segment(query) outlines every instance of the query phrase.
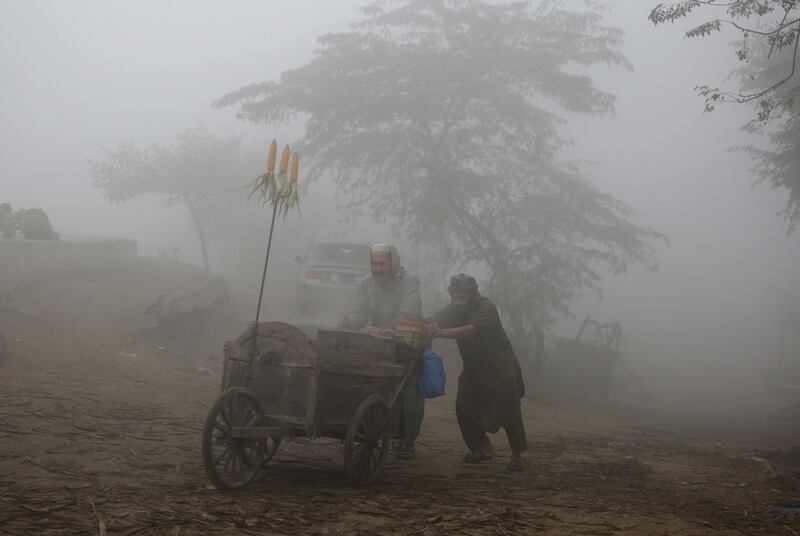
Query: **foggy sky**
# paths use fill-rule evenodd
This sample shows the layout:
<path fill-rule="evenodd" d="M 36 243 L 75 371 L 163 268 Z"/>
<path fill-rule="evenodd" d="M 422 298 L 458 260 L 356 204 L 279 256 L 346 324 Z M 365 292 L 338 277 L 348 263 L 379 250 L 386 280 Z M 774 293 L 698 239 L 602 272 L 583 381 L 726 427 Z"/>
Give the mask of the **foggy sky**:
<path fill-rule="evenodd" d="M 249 83 L 276 78 L 282 71 L 308 61 L 319 34 L 346 29 L 362 2 L 347 0 L 194 1 L 0 1 L 0 177 L 0 199 L 16 206 L 45 208 L 59 233 L 126 236 L 139 240 L 141 254 L 154 255 L 160 245 L 193 243 L 186 215 L 143 198 L 117 207 L 104 201 L 88 176 L 87 158 L 101 158 L 100 147 L 129 142 L 141 145 L 171 143 L 179 131 L 204 123 L 218 135 L 239 135 L 251 141 L 298 134 L 240 123 L 234 109 L 212 110 L 211 100 Z M 752 110 L 726 105 L 713 114 L 703 114 L 703 101 L 692 92 L 695 84 L 734 85 L 724 79 L 735 64 L 729 35 L 691 41 L 682 38 L 682 26 L 652 27 L 645 18 L 657 0 L 614 1 L 606 22 L 626 30 L 625 52 L 636 70 L 591 68 L 598 86 L 618 95 L 617 114 L 610 118 L 571 117 L 563 132 L 576 143 L 562 157 L 586 159 L 585 175 L 601 188 L 634 207 L 642 215 L 638 222 L 669 234 L 672 246 L 659 249 L 662 271 L 653 275 L 634 268 L 628 275 L 608 281 L 602 303 L 589 296 L 573 308 L 580 320 L 588 312 L 604 320 L 619 320 L 640 353 L 657 345 L 657 358 L 694 360 L 700 354 L 742 359 L 774 358 L 774 338 L 763 318 L 777 284 L 799 285 L 800 240 L 786 237 L 786 224 L 774 215 L 785 203 L 785 192 L 772 192 L 764 185 L 753 188 L 747 156 L 728 153 L 727 148 L 750 141 L 737 129 L 752 115 Z M 557 328 L 571 333 L 578 320 L 564 322 Z"/>

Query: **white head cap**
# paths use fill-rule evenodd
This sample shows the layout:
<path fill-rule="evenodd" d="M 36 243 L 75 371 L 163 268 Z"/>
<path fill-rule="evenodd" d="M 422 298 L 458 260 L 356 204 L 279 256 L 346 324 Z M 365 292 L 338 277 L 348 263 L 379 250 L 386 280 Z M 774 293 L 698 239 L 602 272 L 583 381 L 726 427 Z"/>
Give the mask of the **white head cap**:
<path fill-rule="evenodd" d="M 371 251 L 372 254 L 385 252 L 390 254 L 392 265 L 392 277 L 394 277 L 398 274 L 400 267 L 399 253 L 396 247 L 385 243 L 377 243 L 372 246 Z"/>

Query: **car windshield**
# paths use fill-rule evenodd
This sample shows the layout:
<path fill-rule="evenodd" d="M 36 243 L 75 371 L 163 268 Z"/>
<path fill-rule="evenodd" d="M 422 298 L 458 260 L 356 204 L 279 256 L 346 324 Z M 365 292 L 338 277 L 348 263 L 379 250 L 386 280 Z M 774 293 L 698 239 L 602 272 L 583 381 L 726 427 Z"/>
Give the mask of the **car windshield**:
<path fill-rule="evenodd" d="M 349 264 L 369 266 L 371 250 L 369 246 L 356 244 L 340 243 L 322 243 L 314 245 L 309 255 L 309 259 L 317 261 L 326 261 Z"/>

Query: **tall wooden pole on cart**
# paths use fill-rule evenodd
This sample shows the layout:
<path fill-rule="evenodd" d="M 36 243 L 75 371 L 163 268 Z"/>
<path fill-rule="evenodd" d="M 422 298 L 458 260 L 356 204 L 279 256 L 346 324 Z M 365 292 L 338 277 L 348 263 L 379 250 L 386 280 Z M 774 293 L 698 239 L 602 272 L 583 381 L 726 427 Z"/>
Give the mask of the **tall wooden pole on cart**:
<path fill-rule="evenodd" d="M 266 254 L 263 269 L 257 307 L 254 326 L 254 340 L 257 340 L 257 327 L 259 323 L 261 309 L 268 265 L 270 254 L 276 217 L 278 209 L 278 199 L 276 198 L 273 202 L 273 210 L 267 244 Z"/>
<path fill-rule="evenodd" d="M 258 192 L 263 203 L 271 201 L 273 210 L 271 220 L 264 263 L 252 336 L 252 349 L 250 353 L 250 365 L 257 354 L 258 328 L 273 237 L 277 213 L 282 209 L 284 213 L 284 218 L 289 208 L 298 204 L 298 195 L 296 187 L 299 169 L 299 158 L 296 152 L 292 157 L 290 174 L 287 179 L 290 152 L 289 145 L 285 147 L 277 176 L 274 173 L 277 145 L 273 139 L 270 149 L 266 172 L 251 183 L 253 190 L 251 194 Z"/>

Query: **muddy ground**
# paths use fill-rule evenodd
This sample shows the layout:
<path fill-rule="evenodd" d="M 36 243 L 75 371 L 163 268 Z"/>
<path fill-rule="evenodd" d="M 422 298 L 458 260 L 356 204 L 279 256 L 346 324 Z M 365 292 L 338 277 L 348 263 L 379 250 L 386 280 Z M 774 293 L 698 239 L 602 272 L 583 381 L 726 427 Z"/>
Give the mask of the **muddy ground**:
<path fill-rule="evenodd" d="M 499 455 L 493 462 L 472 467 L 461 462 L 463 448 L 454 417 L 454 380 L 448 396 L 429 401 L 416 461 L 390 461 L 380 481 L 366 488 L 350 487 L 343 480 L 340 443 L 326 439 L 286 441 L 257 481 L 244 491 L 223 494 L 210 487 L 200 460 L 200 433 L 205 413 L 219 392 L 222 343 L 243 331 L 247 315 L 237 302 L 223 302 L 211 315 L 195 319 L 193 332 L 159 334 L 145 311 L 160 297 L 205 284 L 205 275 L 182 265 L 143 261 L 125 272 L 72 277 L 27 287 L 0 299 L 0 330 L 8 338 L 9 354 L 0 364 L 0 534 L 188 535 L 193 534 L 384 534 L 388 535 L 503 534 L 799 534 L 800 524 L 790 507 L 800 505 L 800 461 L 798 421 L 792 412 L 780 414 L 705 416 L 673 413 L 656 404 L 643 405 L 630 401 L 567 403 L 552 399 L 525 402 L 523 410 L 531 444 L 530 471 L 510 476 L 501 472 L 509 454 L 502 435 L 496 437 Z M 442 347 L 452 381 L 460 366 L 450 347 Z"/>

